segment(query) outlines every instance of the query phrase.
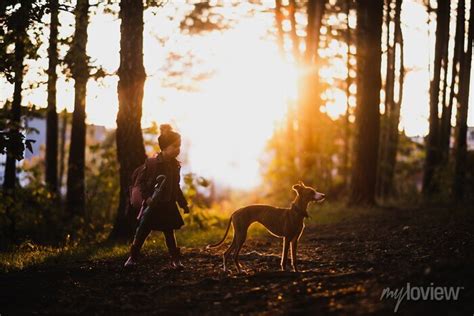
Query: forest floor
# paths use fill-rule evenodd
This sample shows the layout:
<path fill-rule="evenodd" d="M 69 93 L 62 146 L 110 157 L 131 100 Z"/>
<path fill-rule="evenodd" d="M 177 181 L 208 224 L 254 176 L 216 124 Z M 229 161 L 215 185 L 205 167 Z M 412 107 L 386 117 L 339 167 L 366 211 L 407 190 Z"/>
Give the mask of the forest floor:
<path fill-rule="evenodd" d="M 241 261 L 248 273 L 223 273 L 221 255 L 225 248 L 208 249 L 193 247 L 183 248 L 185 269 L 181 271 L 170 269 L 166 252 L 159 248 L 146 250 L 140 266 L 134 269 L 124 270 L 122 266 L 126 258 L 125 254 L 115 257 L 93 260 L 80 258 L 66 263 L 33 265 L 22 270 L 0 273 L 0 315 L 25 314 L 272 314 L 392 315 L 398 301 L 394 298 L 380 298 L 385 288 L 405 290 L 411 288 L 411 296 L 401 297 L 397 315 L 474 315 L 474 217 L 471 210 L 424 208 L 403 209 L 393 208 L 377 208 L 369 215 L 365 213 L 322 224 L 310 220 L 303 234 L 298 251 L 300 273 L 279 271 L 281 241 L 267 234 L 250 235 L 242 251 Z M 438 287 L 458 289 L 458 300 L 434 300 L 432 295 L 426 300 L 415 300 L 420 290 L 412 291 L 416 287 L 435 293 Z"/>

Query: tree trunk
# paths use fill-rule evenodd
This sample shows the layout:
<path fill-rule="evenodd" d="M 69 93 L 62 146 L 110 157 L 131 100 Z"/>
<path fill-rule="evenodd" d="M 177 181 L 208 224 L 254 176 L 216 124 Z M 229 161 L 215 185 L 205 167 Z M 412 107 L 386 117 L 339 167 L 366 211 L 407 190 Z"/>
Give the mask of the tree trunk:
<path fill-rule="evenodd" d="M 455 95 L 455 87 L 460 84 L 458 77 L 458 70 L 460 66 L 460 62 L 464 50 L 465 32 L 465 0 L 459 0 L 458 3 L 456 23 L 456 30 L 454 52 L 453 56 L 452 71 L 450 94 L 448 104 L 444 104 L 441 121 L 440 139 L 441 161 L 441 166 L 447 166 L 449 159 L 449 155 L 451 132 L 452 127 L 451 124 L 452 109 Z"/>
<path fill-rule="evenodd" d="M 304 57 L 304 61 L 306 65 L 310 65 L 314 63 L 317 56 L 317 52 L 319 45 L 320 34 L 320 30 L 322 23 L 322 19 L 324 14 L 325 0 L 309 0 L 307 5 L 307 9 L 308 21 L 306 32 L 307 33 L 306 40 L 306 48 Z"/>
<path fill-rule="evenodd" d="M 301 60 L 299 46 L 299 39 L 297 35 L 296 26 L 296 9 L 297 9 L 295 0 L 289 0 L 289 15 L 291 26 L 291 33 L 293 53 L 295 60 L 297 64 L 300 63 Z M 308 6 L 309 6 L 312 1 L 309 1 Z"/>
<path fill-rule="evenodd" d="M 400 117 L 400 110 L 403 93 L 404 70 L 403 53 L 403 37 L 400 22 L 402 0 L 396 0 L 395 3 L 393 21 L 391 18 L 391 8 L 387 13 L 387 27 L 392 20 L 394 25 L 393 36 L 393 44 L 388 33 L 387 40 L 387 78 L 385 88 L 386 92 L 385 113 L 383 117 L 383 121 L 381 133 L 381 139 L 379 155 L 379 164 L 377 178 L 377 194 L 381 199 L 393 194 L 393 180 L 395 172 L 398 141 L 398 128 Z M 400 63 L 400 68 L 398 72 L 398 77 L 399 87 L 397 101 L 395 97 L 396 64 L 397 52 L 399 53 Z M 392 4 L 389 0 L 388 7 Z M 390 28 L 387 28 L 390 32 Z"/>
<path fill-rule="evenodd" d="M 436 184 L 435 175 L 436 169 L 439 163 L 440 158 L 439 131 L 440 129 L 438 107 L 440 99 L 440 92 L 441 70 L 443 63 L 443 57 L 447 48 L 446 44 L 449 38 L 446 31 L 449 25 L 449 16 L 450 0 L 438 0 L 436 37 L 433 78 L 430 85 L 430 107 L 429 130 L 426 146 L 426 156 L 424 168 L 423 185 L 423 195 L 430 196 L 438 191 L 438 184 Z"/>
<path fill-rule="evenodd" d="M 275 0 L 275 22 L 277 30 L 277 41 L 281 56 L 284 57 L 285 53 L 284 48 L 284 34 L 282 26 L 283 20 L 283 15 L 281 11 L 281 0 Z"/>
<path fill-rule="evenodd" d="M 86 125 L 85 122 L 86 115 L 85 111 L 86 103 L 86 87 L 89 76 L 88 63 L 88 58 L 86 53 L 88 20 L 88 16 L 89 4 L 88 0 L 78 0 L 75 13 L 76 27 L 72 47 L 72 56 L 73 60 L 72 71 L 73 77 L 75 81 L 75 96 L 74 109 L 72 123 L 70 148 L 69 153 L 67 187 L 66 206 L 68 213 L 72 216 L 83 216 L 85 213 L 85 178 L 84 174 L 85 160 Z"/>
<path fill-rule="evenodd" d="M 47 119 L 46 144 L 46 170 L 45 174 L 47 187 L 51 192 L 56 194 L 58 190 L 58 117 L 56 107 L 56 89 L 57 75 L 56 70 L 58 62 L 58 53 L 57 49 L 58 35 L 58 27 L 59 23 L 58 18 L 58 0 L 50 0 L 49 4 L 51 17 L 50 26 L 49 48 L 48 53 L 49 57 L 48 78 L 48 96 Z"/>
<path fill-rule="evenodd" d="M 13 131 L 19 131 L 21 122 L 22 87 L 25 67 L 24 65 L 24 61 L 26 54 L 25 42 L 27 41 L 27 31 L 29 24 L 29 13 L 31 9 L 31 1 L 21 1 L 21 5 L 18 12 L 14 26 L 14 42 L 15 46 L 14 57 L 14 71 L 15 75 L 14 82 L 14 90 L 10 121 L 11 125 L 10 129 Z M 14 156 L 7 153 L 5 168 L 3 188 L 6 192 L 14 193 L 15 185 L 17 181 L 16 172 L 16 159 Z"/>
<path fill-rule="evenodd" d="M 314 122 L 321 115 L 319 108 L 321 104 L 320 95 L 320 88 L 318 72 L 316 65 L 317 53 L 319 45 L 320 30 L 324 13 L 325 0 L 310 0 L 307 7 L 308 23 L 306 27 L 306 49 L 302 65 L 306 70 L 299 83 L 300 99 L 298 121 L 300 129 L 299 134 L 302 140 L 301 147 L 299 153 L 301 164 L 299 172 L 301 180 L 311 183 L 317 181 L 321 182 L 322 173 L 318 172 L 318 154 L 320 154 L 320 143 Z M 322 159 L 321 154 L 319 158 Z"/>
<path fill-rule="evenodd" d="M 384 91 L 385 89 L 385 110 L 381 117 L 380 138 L 381 138 L 379 150 L 379 160 L 376 185 L 377 196 L 383 197 L 383 189 L 386 183 L 387 165 L 388 140 L 390 119 L 394 101 L 395 66 L 395 50 L 394 29 L 392 29 L 392 24 L 394 21 L 393 15 L 392 0 L 386 0 L 386 6 L 385 21 L 387 31 L 386 42 L 386 73 Z"/>
<path fill-rule="evenodd" d="M 117 117 L 117 128 L 116 139 L 118 160 L 120 165 L 120 197 L 115 224 L 110 239 L 131 239 L 133 232 L 133 219 L 127 215 L 128 197 L 128 188 L 133 170 L 143 163 L 146 158 L 141 127 L 142 107 L 143 92 L 146 75 L 143 63 L 143 1 L 122 0 L 120 4 L 121 34 L 120 66 L 118 72 L 119 78 L 118 87 L 119 109 Z"/>
<path fill-rule="evenodd" d="M 58 176 L 59 192 L 60 192 L 63 185 L 64 173 L 65 168 L 66 152 L 66 136 L 68 121 L 68 114 L 66 108 L 62 113 L 61 134 L 61 138 L 59 156 L 59 178 Z"/>
<path fill-rule="evenodd" d="M 353 80 L 350 76 L 350 72 L 353 68 L 350 62 L 351 55 L 350 48 L 352 44 L 351 27 L 350 29 L 349 19 L 351 8 L 351 1 L 345 1 L 345 6 L 344 6 L 346 18 L 346 27 L 345 38 L 348 49 L 347 48 L 346 65 L 347 69 L 346 86 L 346 95 L 347 99 L 346 106 L 346 110 L 344 118 L 344 131 L 345 139 L 344 143 L 343 162 L 343 174 L 345 186 L 345 190 L 349 188 L 350 180 L 350 174 L 351 140 L 352 139 L 350 117 L 351 113 L 349 100 L 351 95 L 350 89 Z"/>
<path fill-rule="evenodd" d="M 390 113 L 390 117 L 388 121 L 388 131 L 386 161 L 385 180 L 382 189 L 382 196 L 389 196 L 394 194 L 394 179 L 397 157 L 397 152 L 399 140 L 399 133 L 398 128 L 400 120 L 400 113 L 403 96 L 404 79 L 405 75 L 404 62 L 404 47 L 403 36 L 401 28 L 401 14 L 402 0 L 396 0 L 395 15 L 395 30 L 394 34 L 395 38 L 395 47 L 398 47 L 395 52 L 399 51 L 400 67 L 398 74 L 398 84 L 399 82 L 398 99 L 393 98 L 392 107 Z"/>
<path fill-rule="evenodd" d="M 371 205 L 375 204 L 376 173 L 378 156 L 380 124 L 380 112 L 379 108 L 380 100 L 381 78 L 380 70 L 381 62 L 381 41 L 383 10 L 383 0 L 357 0 L 357 97 L 356 120 L 356 143 L 354 147 L 354 162 L 349 203 L 353 205 Z"/>
<path fill-rule="evenodd" d="M 465 197 L 465 176 L 466 172 L 467 144 L 467 120 L 468 112 L 469 92 L 472 57 L 472 52 L 474 41 L 474 6 L 471 0 L 468 36 L 468 43 L 467 50 L 462 54 L 460 71 L 459 75 L 460 79 L 459 89 L 459 93 L 456 123 L 455 154 L 455 165 L 453 189 L 453 195 L 456 199 L 460 200 Z"/>

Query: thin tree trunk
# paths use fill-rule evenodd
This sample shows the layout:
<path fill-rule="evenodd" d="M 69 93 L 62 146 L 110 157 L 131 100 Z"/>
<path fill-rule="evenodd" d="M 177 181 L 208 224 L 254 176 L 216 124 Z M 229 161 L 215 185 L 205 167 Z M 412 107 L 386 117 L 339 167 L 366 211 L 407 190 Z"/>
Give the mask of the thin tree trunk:
<path fill-rule="evenodd" d="M 397 158 L 397 153 L 399 138 L 398 126 L 400 121 L 400 111 L 403 98 L 403 91 L 405 71 L 404 68 L 404 49 L 403 36 L 401 28 L 401 12 L 402 0 L 396 0 L 395 15 L 394 19 L 395 25 L 394 35 L 395 39 L 395 48 L 398 47 L 395 51 L 395 58 L 396 56 L 396 52 L 399 51 L 400 65 L 398 76 L 399 87 L 397 100 L 393 99 L 392 106 L 390 113 L 390 117 L 388 121 L 388 132 L 387 143 L 385 179 L 382 189 L 382 196 L 389 196 L 394 194 L 394 178 Z"/>
<path fill-rule="evenodd" d="M 350 76 L 350 70 L 353 68 L 350 63 L 351 54 L 350 49 L 352 42 L 351 35 L 351 31 L 349 21 L 350 12 L 351 8 L 351 1 L 345 1 L 345 6 L 344 6 L 346 17 L 346 27 L 345 38 L 347 46 L 346 67 L 347 67 L 346 88 L 346 95 L 347 99 L 346 106 L 346 111 L 344 117 L 344 129 L 345 139 L 344 143 L 343 164 L 343 171 L 344 183 L 346 184 L 345 188 L 349 188 L 350 178 L 349 168 L 350 168 L 351 137 L 350 108 L 350 104 L 349 100 L 351 95 L 350 88 L 352 84 L 352 79 Z"/>
<path fill-rule="evenodd" d="M 448 84 L 449 62 L 449 52 L 448 48 L 449 38 L 449 30 L 447 30 L 446 39 L 446 46 L 444 49 L 444 55 L 442 59 L 442 71 L 443 78 L 441 82 L 442 84 L 441 95 L 440 99 L 441 115 L 439 126 L 439 151 L 440 149 L 439 156 L 439 163 L 441 162 L 442 156 L 441 139 L 442 141 L 442 121 L 446 115 L 445 110 L 447 105 L 446 98 L 447 100 L 448 90 L 447 92 Z"/>
<path fill-rule="evenodd" d="M 48 97 L 47 120 L 46 143 L 46 170 L 45 174 L 46 178 L 46 183 L 50 192 L 57 193 L 58 191 L 58 133 L 58 117 L 56 107 L 56 89 L 57 75 L 56 70 L 58 62 L 58 53 L 57 49 L 58 33 L 58 27 L 59 23 L 58 18 L 58 0 L 50 0 L 49 4 L 51 17 L 50 26 L 49 48 L 48 53 L 49 57 L 48 78 Z"/>
<path fill-rule="evenodd" d="M 322 172 L 317 172 L 318 168 L 318 154 L 321 163 L 320 143 L 314 122 L 320 114 L 319 107 L 321 103 L 320 96 L 320 87 L 316 64 L 320 33 L 324 12 L 325 0 L 310 0 L 307 7 L 308 23 L 306 29 L 306 49 L 302 66 L 307 70 L 299 82 L 300 98 L 298 121 L 301 128 L 299 134 L 302 140 L 299 153 L 301 164 L 299 172 L 300 179 L 309 182 L 320 181 L 322 176 Z"/>
<path fill-rule="evenodd" d="M 291 26 L 291 32 L 290 32 L 292 40 L 293 55 L 297 64 L 301 62 L 301 58 L 300 54 L 299 45 L 300 41 L 297 35 L 296 26 L 296 9 L 297 9 L 295 0 L 289 0 L 289 15 Z"/>
<path fill-rule="evenodd" d="M 430 87 L 430 107 L 429 130 L 426 146 L 426 155 L 423 180 L 423 195 L 429 196 L 435 193 L 438 189 L 435 178 L 436 169 L 439 163 L 440 150 L 439 141 L 439 118 L 438 107 L 440 99 L 440 87 L 441 71 L 443 63 L 443 57 L 445 54 L 446 44 L 448 37 L 446 32 L 449 22 L 449 16 L 450 0 L 438 0 L 437 17 L 436 38 L 434 64 L 434 72 Z"/>
<path fill-rule="evenodd" d="M 284 19 L 281 10 L 282 5 L 281 4 L 281 0 L 275 0 L 275 20 L 277 31 L 277 41 L 281 56 L 285 56 L 284 45 L 284 34 L 282 26 L 283 20 Z"/>
<path fill-rule="evenodd" d="M 121 34 L 120 66 L 118 71 L 119 79 L 118 87 L 119 107 L 117 118 L 117 126 L 116 139 L 118 160 L 120 165 L 120 197 L 115 224 L 110 239 L 131 239 L 133 232 L 133 220 L 126 212 L 129 203 L 128 196 L 128 188 L 133 170 L 143 163 L 146 158 L 141 127 L 142 107 L 144 84 L 146 77 L 143 61 L 143 1 L 122 0 L 120 4 Z"/>
<path fill-rule="evenodd" d="M 74 109 L 72 123 L 70 149 L 69 153 L 67 187 L 66 205 L 67 211 L 71 216 L 77 215 L 84 216 L 85 212 L 85 179 L 84 172 L 85 164 L 86 126 L 85 121 L 86 115 L 85 111 L 86 103 L 86 87 L 89 76 L 88 63 L 88 58 L 86 53 L 87 37 L 87 31 L 89 18 L 88 16 L 89 4 L 88 0 L 78 0 L 75 13 L 76 17 L 76 27 L 72 46 L 73 54 L 73 60 L 72 71 L 75 82 L 75 96 Z"/>
<path fill-rule="evenodd" d="M 385 94 L 385 110 L 381 118 L 380 137 L 381 139 L 379 151 L 379 161 L 377 173 L 377 182 L 376 187 L 378 196 L 383 197 L 384 195 L 383 189 L 386 185 L 387 178 L 386 180 L 388 166 L 387 165 L 388 145 L 389 147 L 390 121 L 394 104 L 395 63 L 395 30 L 391 28 L 393 20 L 392 15 L 392 0 L 386 0 L 386 27 L 387 31 L 386 42 L 386 67 Z"/>
<path fill-rule="evenodd" d="M 395 39 L 395 29 L 391 29 L 392 23 L 396 21 L 392 16 L 393 9 L 392 8 L 392 0 L 387 0 L 386 26 L 387 28 L 387 61 L 385 91 L 386 91 L 385 102 L 385 110 L 386 116 L 390 116 L 392 110 L 394 99 L 395 68 Z"/>
<path fill-rule="evenodd" d="M 467 151 L 467 120 L 468 112 L 469 92 L 472 57 L 472 52 L 474 41 L 474 4 L 471 0 L 468 35 L 468 42 L 467 51 L 464 52 L 461 60 L 459 93 L 456 126 L 455 151 L 455 165 L 453 189 L 453 196 L 459 200 L 463 199 L 465 196 L 465 182 Z"/>
<path fill-rule="evenodd" d="M 325 0 L 309 0 L 307 5 L 307 9 L 308 21 L 306 32 L 307 33 L 306 40 L 306 48 L 304 57 L 304 61 L 306 65 L 310 65 L 314 63 L 317 56 L 317 52 L 319 45 L 320 34 L 320 30 L 322 23 L 322 19 L 324 14 Z"/>
<path fill-rule="evenodd" d="M 61 135 L 60 149 L 59 154 L 59 176 L 58 180 L 59 186 L 59 192 L 61 192 L 61 189 L 63 185 L 64 179 L 65 162 L 66 156 L 66 136 L 68 121 L 68 114 L 66 109 L 64 109 L 62 113 Z"/>
<path fill-rule="evenodd" d="M 455 87 L 460 84 L 458 77 L 458 70 L 460 66 L 460 62 L 464 50 L 465 32 L 465 0 L 459 0 L 458 3 L 456 25 L 456 30 L 454 52 L 453 56 L 452 71 L 450 94 L 447 106 L 443 108 L 441 123 L 440 138 L 441 160 L 441 165 L 446 166 L 449 160 L 449 155 L 451 132 L 452 127 L 451 124 L 452 109 L 455 95 Z"/>
<path fill-rule="evenodd" d="M 349 203 L 353 205 L 375 205 L 376 176 L 379 144 L 380 122 L 380 113 L 379 108 L 380 100 L 381 78 L 380 70 L 381 62 L 381 40 L 383 13 L 383 0 L 357 0 L 357 97 L 356 120 L 356 143 L 354 147 L 354 162 Z"/>
<path fill-rule="evenodd" d="M 24 61 L 26 54 L 25 44 L 27 37 L 27 31 L 29 24 L 29 13 L 31 9 L 31 1 L 21 1 L 21 5 L 18 11 L 14 27 L 14 42 L 15 46 L 14 57 L 15 62 L 14 67 L 15 78 L 14 79 L 14 90 L 10 120 L 11 125 L 10 130 L 14 133 L 19 132 L 21 121 L 22 86 L 23 82 L 25 66 L 24 65 Z M 16 170 L 16 159 L 14 156 L 7 153 L 5 168 L 3 187 L 4 191 L 14 194 L 15 185 L 17 181 Z"/>

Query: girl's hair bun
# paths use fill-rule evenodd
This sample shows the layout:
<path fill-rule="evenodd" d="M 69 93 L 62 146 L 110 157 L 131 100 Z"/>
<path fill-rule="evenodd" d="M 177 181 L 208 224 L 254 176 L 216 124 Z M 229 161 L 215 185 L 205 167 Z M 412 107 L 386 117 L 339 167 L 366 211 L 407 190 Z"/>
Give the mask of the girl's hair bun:
<path fill-rule="evenodd" d="M 181 138 L 180 134 L 174 131 L 173 130 L 170 124 L 161 124 L 160 127 L 160 135 L 158 138 L 158 142 L 161 149 L 162 150 L 163 150 L 170 145 Z"/>
<path fill-rule="evenodd" d="M 161 135 L 163 135 L 167 134 L 172 131 L 172 129 L 171 125 L 167 124 L 161 124 L 160 127 L 160 131 Z"/>

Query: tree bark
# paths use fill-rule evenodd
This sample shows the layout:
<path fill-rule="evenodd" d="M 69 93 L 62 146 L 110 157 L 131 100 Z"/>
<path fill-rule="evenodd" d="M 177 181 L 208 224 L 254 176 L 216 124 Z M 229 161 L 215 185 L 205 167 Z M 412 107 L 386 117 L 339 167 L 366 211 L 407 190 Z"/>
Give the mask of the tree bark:
<path fill-rule="evenodd" d="M 277 31 L 277 40 L 280 53 L 282 57 L 285 55 L 284 46 L 284 34 L 282 26 L 283 20 L 283 15 L 281 11 L 282 3 L 281 5 L 281 0 L 275 0 L 275 20 Z"/>
<path fill-rule="evenodd" d="M 390 8 L 391 2 L 388 2 L 389 10 L 387 13 L 387 27 L 392 20 L 394 25 L 393 34 L 393 45 L 389 33 L 387 37 L 387 78 L 385 88 L 386 92 L 385 113 L 383 117 L 383 123 L 381 127 L 381 139 L 379 155 L 379 164 L 377 178 L 377 194 L 381 199 L 393 194 L 393 180 L 395 172 L 398 141 L 398 128 L 400 117 L 400 109 L 402 100 L 403 92 L 404 71 L 403 36 L 400 23 L 402 0 L 395 0 L 393 21 L 390 17 L 392 9 Z M 399 52 L 400 60 L 400 68 L 398 74 L 399 87 L 397 101 L 395 97 L 396 65 L 397 52 Z M 390 31 L 390 28 L 386 28 Z"/>
<path fill-rule="evenodd" d="M 343 164 L 343 174 L 345 186 L 345 190 L 349 188 L 350 180 L 350 168 L 351 146 L 351 140 L 352 138 L 350 118 L 351 113 L 349 100 L 351 96 L 350 88 L 353 80 L 350 76 L 350 72 L 353 68 L 350 62 L 351 55 L 350 48 L 352 44 L 351 28 L 350 27 L 349 19 L 351 8 L 351 1 L 345 1 L 344 7 L 346 18 L 346 27 L 345 38 L 347 46 L 346 67 L 347 67 L 346 88 L 346 95 L 347 99 L 346 106 L 346 111 L 344 117 L 344 131 L 345 139 L 344 143 Z"/>
<path fill-rule="evenodd" d="M 133 232 L 133 220 L 126 212 L 128 204 L 128 188 L 132 171 L 143 163 L 146 157 L 141 127 L 142 107 L 144 84 L 146 77 L 143 61 L 143 1 L 122 0 L 120 4 L 121 34 L 120 66 L 118 71 L 119 79 L 118 87 L 119 109 L 117 117 L 117 128 L 116 139 L 118 160 L 120 165 L 120 197 L 115 224 L 110 239 L 131 239 Z"/>
<path fill-rule="evenodd" d="M 309 0 L 307 6 L 307 10 L 308 22 L 306 32 L 307 33 L 306 40 L 306 48 L 304 56 L 304 61 L 306 65 L 310 65 L 314 63 L 317 56 L 317 52 L 319 45 L 320 34 L 320 30 L 322 23 L 322 19 L 324 14 L 325 0 Z"/>
<path fill-rule="evenodd" d="M 322 174 L 317 172 L 318 168 L 318 154 L 320 159 L 319 166 L 322 161 L 320 150 L 320 143 L 314 122 L 321 114 L 319 110 L 321 104 L 320 95 L 320 88 L 318 72 L 316 65 L 317 53 L 319 45 L 320 30 L 324 13 L 325 0 L 309 0 L 307 8 L 308 22 L 306 29 L 306 49 L 303 60 L 302 66 L 307 70 L 299 82 L 300 100 L 298 119 L 298 126 L 301 128 L 299 134 L 302 141 L 301 147 L 299 151 L 299 155 L 301 163 L 299 173 L 300 179 L 309 183 L 321 180 Z"/>
<path fill-rule="evenodd" d="M 45 178 L 47 186 L 50 192 L 54 193 L 58 193 L 58 116 L 56 108 L 56 91 L 57 75 L 56 71 L 58 62 L 58 52 L 57 48 L 58 36 L 58 27 L 59 23 L 58 18 L 58 0 L 50 0 L 49 3 L 51 20 L 50 23 L 50 31 L 48 55 L 49 55 L 48 80 L 48 96 L 47 119 L 46 144 L 46 167 Z"/>
<path fill-rule="evenodd" d="M 399 87 L 397 100 L 393 100 L 388 127 L 387 149 L 386 160 L 387 166 L 384 185 L 382 191 L 382 196 L 389 196 L 394 194 L 394 179 L 396 166 L 398 145 L 399 141 L 399 132 L 398 128 L 400 120 L 400 113 L 403 96 L 404 79 L 405 75 L 404 62 L 404 47 L 403 36 L 401 28 L 401 14 L 402 0 L 396 0 L 395 15 L 395 46 L 398 47 L 400 62 L 400 67 L 398 75 L 398 79 Z"/>
<path fill-rule="evenodd" d="M 26 49 L 25 45 L 28 36 L 27 31 L 29 24 L 29 15 L 31 8 L 31 1 L 22 1 L 15 18 L 16 20 L 14 24 L 14 43 L 15 47 L 14 54 L 14 71 L 15 75 L 14 80 L 14 90 L 10 120 L 11 125 L 10 129 L 13 131 L 19 131 L 21 122 L 22 87 L 25 68 L 24 61 L 26 54 Z M 16 168 L 16 159 L 14 156 L 7 153 L 5 168 L 3 188 L 6 192 L 14 193 L 14 189 L 17 181 Z"/>
<path fill-rule="evenodd" d="M 441 70 L 443 63 L 443 57 L 447 48 L 448 34 L 446 33 L 449 23 L 449 16 L 450 0 L 439 0 L 437 10 L 436 42 L 435 47 L 434 69 L 433 78 L 430 85 L 430 107 L 429 130 L 426 146 L 426 155 L 424 168 L 423 185 L 423 195 L 430 196 L 438 191 L 438 184 L 436 184 L 435 173 L 439 163 L 440 158 L 439 132 L 440 128 L 438 108 L 440 100 L 440 92 Z"/>
<path fill-rule="evenodd" d="M 86 103 L 86 87 L 89 76 L 88 61 L 88 57 L 86 53 L 86 48 L 88 36 L 87 31 L 89 18 L 88 14 L 89 6 L 88 0 L 78 0 L 75 11 L 76 27 L 72 47 L 72 56 L 73 60 L 72 71 L 73 77 L 75 81 L 75 94 L 74 109 L 72 123 L 70 148 L 69 152 L 68 169 L 67 187 L 66 206 L 68 214 L 72 216 L 84 216 L 85 212 L 85 177 L 84 173 L 85 163 L 86 125 L 85 121 L 86 115 L 85 111 Z"/>
<path fill-rule="evenodd" d="M 59 192 L 60 192 L 63 185 L 64 173 L 65 168 L 66 150 L 66 137 L 68 122 L 68 114 L 66 108 L 62 113 L 61 134 L 61 138 L 59 156 L 59 173 L 58 180 Z"/>
<path fill-rule="evenodd" d="M 289 11 L 289 15 L 291 26 L 291 32 L 290 32 L 292 40 L 293 55 L 297 64 L 301 63 L 301 59 L 299 47 L 300 42 L 298 36 L 297 37 L 296 24 L 296 15 L 295 17 L 297 7 L 296 6 L 296 1 L 294 0 L 289 0 L 289 7 L 288 5 Z M 309 3 L 313 1 L 310 0 Z"/>
<path fill-rule="evenodd" d="M 472 52 L 474 41 L 474 6 L 472 0 L 471 3 L 469 18 L 468 41 L 467 50 L 462 55 L 460 71 L 460 77 L 458 105 L 457 111 L 456 124 L 455 151 L 455 163 L 453 185 L 453 197 L 459 200 L 465 199 L 465 182 L 467 150 L 467 123 L 468 109 L 469 95 L 470 79 L 472 59 Z"/>
<path fill-rule="evenodd" d="M 380 70 L 381 62 L 381 41 L 383 10 L 383 0 L 360 0 L 356 1 L 357 9 L 357 97 L 356 120 L 356 143 L 354 147 L 354 165 L 352 171 L 351 193 L 349 201 L 350 205 L 375 205 L 375 191 L 380 129 L 380 112 L 379 108 L 380 100 L 381 78 Z"/>
<path fill-rule="evenodd" d="M 376 184 L 377 196 L 383 197 L 383 189 L 386 183 L 387 165 L 387 153 L 389 144 L 387 144 L 389 132 L 389 123 L 393 106 L 394 100 L 395 67 L 395 51 L 394 30 L 391 26 L 394 21 L 393 15 L 392 0 L 386 0 L 386 5 L 385 22 L 387 31 L 386 42 L 386 69 L 384 90 L 385 92 L 385 110 L 381 117 L 380 137 L 381 139 L 379 150 L 379 159 Z"/>
<path fill-rule="evenodd" d="M 459 0 L 458 3 L 456 23 L 456 28 L 454 52 L 453 56 L 452 71 L 450 94 L 449 97 L 448 104 L 444 104 L 441 121 L 440 139 L 441 161 L 441 165 L 446 166 L 449 160 L 450 142 L 452 125 L 451 124 L 452 110 L 454 101 L 455 91 L 455 86 L 459 87 L 460 81 L 458 77 L 459 70 L 461 66 L 460 61 L 464 52 L 465 30 L 465 0 Z"/>

